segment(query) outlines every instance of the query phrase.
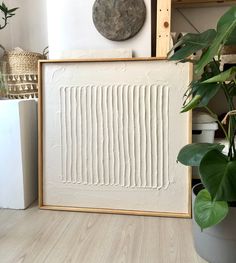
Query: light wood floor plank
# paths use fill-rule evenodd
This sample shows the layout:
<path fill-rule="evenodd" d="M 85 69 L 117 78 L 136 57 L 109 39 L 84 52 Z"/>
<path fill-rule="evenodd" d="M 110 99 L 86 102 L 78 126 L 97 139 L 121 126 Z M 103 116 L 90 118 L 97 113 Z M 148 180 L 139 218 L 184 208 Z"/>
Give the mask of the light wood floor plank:
<path fill-rule="evenodd" d="M 39 210 L 36 205 L 24 211 L 8 210 L 0 209 L 0 262 L 3 263 L 68 263 L 205 263 L 205 261 L 198 256 L 194 250 L 191 231 L 191 220 L 185 219 L 113 215 L 67 212 L 47 211 Z"/>

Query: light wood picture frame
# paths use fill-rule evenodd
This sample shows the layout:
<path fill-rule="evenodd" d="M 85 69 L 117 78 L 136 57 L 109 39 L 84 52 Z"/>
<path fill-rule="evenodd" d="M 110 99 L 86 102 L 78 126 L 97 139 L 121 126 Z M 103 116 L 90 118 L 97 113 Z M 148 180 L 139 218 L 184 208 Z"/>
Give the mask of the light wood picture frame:
<path fill-rule="evenodd" d="M 191 172 L 189 168 L 176 163 L 176 158 L 180 148 L 191 141 L 191 113 L 179 114 L 182 103 L 182 95 L 190 82 L 191 78 L 190 64 L 177 64 L 163 59 L 147 58 L 133 59 L 75 60 L 47 60 L 39 62 L 39 108 L 38 112 L 39 146 L 39 208 L 44 209 L 107 213 L 159 216 L 190 218 L 191 214 Z"/>

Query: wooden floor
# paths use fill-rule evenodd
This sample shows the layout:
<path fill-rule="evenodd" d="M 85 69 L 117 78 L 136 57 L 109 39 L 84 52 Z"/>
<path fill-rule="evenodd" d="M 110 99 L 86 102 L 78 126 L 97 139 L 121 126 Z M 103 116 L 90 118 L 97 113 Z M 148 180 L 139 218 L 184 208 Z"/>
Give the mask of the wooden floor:
<path fill-rule="evenodd" d="M 34 205 L 25 211 L 9 210 L 0 209 L 0 263 L 18 263 L 23 262 L 32 263 L 36 262 L 61 263 L 73 262 L 80 263 L 201 263 L 206 262 L 199 257 L 194 250 L 191 232 L 191 220 L 136 216 L 111 215 L 70 212 L 44 211 L 40 210 Z"/>

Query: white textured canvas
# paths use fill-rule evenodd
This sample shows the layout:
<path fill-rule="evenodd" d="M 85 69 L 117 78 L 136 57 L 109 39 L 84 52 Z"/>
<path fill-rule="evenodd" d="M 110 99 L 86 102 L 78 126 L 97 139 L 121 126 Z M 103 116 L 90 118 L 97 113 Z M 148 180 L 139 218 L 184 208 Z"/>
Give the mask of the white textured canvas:
<path fill-rule="evenodd" d="M 189 65 L 163 61 L 150 61 L 83 62 L 44 63 L 42 69 L 43 117 L 43 199 L 44 205 L 78 207 L 104 208 L 189 214 L 189 178 L 188 169 L 176 162 L 176 157 L 180 148 L 189 141 L 189 114 L 179 114 L 182 103 L 182 95 L 189 82 Z"/>
<path fill-rule="evenodd" d="M 94 59 L 101 58 L 99 59 L 106 58 L 132 58 L 132 49 L 118 49 L 104 50 L 98 49 L 100 50 L 92 50 L 84 49 L 82 50 L 67 50 L 63 51 L 59 57 L 61 58 L 59 59 Z"/>

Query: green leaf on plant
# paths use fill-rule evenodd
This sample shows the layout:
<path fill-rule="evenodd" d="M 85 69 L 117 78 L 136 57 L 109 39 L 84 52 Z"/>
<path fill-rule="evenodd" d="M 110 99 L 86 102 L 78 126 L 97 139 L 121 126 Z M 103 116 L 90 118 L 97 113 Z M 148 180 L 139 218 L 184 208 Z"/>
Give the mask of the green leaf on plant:
<path fill-rule="evenodd" d="M 16 11 L 18 8 L 19 10 L 18 6 L 17 8 L 13 8 L 8 10 L 8 13 L 12 13 Z"/>
<path fill-rule="evenodd" d="M 2 2 L 2 6 L 5 11 L 9 10 L 8 9 L 4 2 Z"/>
<path fill-rule="evenodd" d="M 235 30 L 231 33 L 226 42 L 225 45 L 236 45 L 236 27 Z"/>
<path fill-rule="evenodd" d="M 230 96 L 234 97 L 235 95 L 236 97 L 236 86 L 234 82 L 234 81 L 229 82 L 231 83 L 227 83 L 227 88 L 229 91 Z"/>
<path fill-rule="evenodd" d="M 203 157 L 200 163 L 199 169 L 202 182 L 206 188 L 210 193 L 213 199 L 217 200 L 230 201 L 236 201 L 236 161 L 229 161 L 227 157 L 219 151 L 211 150 L 206 153 Z"/>
<path fill-rule="evenodd" d="M 201 73 L 205 66 L 213 59 L 216 54 L 218 54 L 222 46 L 223 45 L 227 42 L 228 36 L 229 38 L 234 30 L 235 30 L 236 26 L 236 7 L 232 7 L 221 17 L 217 25 L 217 33 L 215 38 L 212 43 L 208 48 L 203 54 L 201 58 L 196 65 L 195 70 L 197 74 Z"/>
<path fill-rule="evenodd" d="M 195 220 L 202 230 L 203 229 L 204 229 L 215 225 L 222 221 L 226 216 L 228 213 L 229 208 L 228 207 L 228 203 L 224 201 L 212 201 L 212 199 L 210 193 L 205 189 L 199 192 L 195 200 L 194 207 L 194 216 Z"/>
<path fill-rule="evenodd" d="M 180 49 L 173 54 L 170 58 L 170 60 L 181 60 L 185 59 L 194 53 L 198 51 L 208 47 L 212 42 L 215 37 L 216 33 L 215 29 L 210 29 L 206 31 L 205 32 L 196 34 L 190 33 L 189 33 L 185 35 L 176 43 L 168 54 L 169 55 L 172 51 L 181 46 L 181 49 Z"/>
<path fill-rule="evenodd" d="M 4 9 L 4 7 L 0 5 L 0 10 L 5 14 L 7 11 L 5 7 Z"/>
<path fill-rule="evenodd" d="M 228 81 L 234 78 L 235 78 L 236 70 L 236 66 L 234 66 L 229 69 L 213 77 L 208 79 L 201 83 L 210 83 L 223 82 Z"/>
<path fill-rule="evenodd" d="M 217 32 L 221 32 L 221 33 L 228 29 L 228 26 L 232 26 L 232 22 L 235 22 L 236 16 L 236 6 L 232 6 L 234 7 L 229 8 L 229 10 L 225 13 L 223 15 L 219 20 L 217 24 Z M 232 30 L 231 31 L 232 33 Z M 229 34 L 228 35 L 229 37 Z"/>
<path fill-rule="evenodd" d="M 183 164 L 187 166 L 199 166 L 202 159 L 206 153 L 214 149 L 220 152 L 224 149 L 224 145 L 207 143 L 193 143 L 185 146 L 181 149 L 178 155 L 177 160 Z"/>
<path fill-rule="evenodd" d="M 206 84 L 200 83 L 198 90 L 197 89 L 196 94 L 201 96 L 201 99 L 198 105 L 198 107 L 202 107 L 207 106 L 210 101 L 218 92 L 220 88 L 220 85 L 212 84 Z"/>
<path fill-rule="evenodd" d="M 181 113 L 186 112 L 193 109 L 197 107 L 202 97 L 199 95 L 194 96 L 192 99 L 191 99 L 189 103 L 188 103 L 184 106 L 183 107 L 181 111 Z"/>
<path fill-rule="evenodd" d="M 219 70 L 220 64 L 218 61 L 212 61 L 210 62 L 205 66 L 204 71 L 201 77 L 200 81 L 203 82 L 203 81 L 215 76 L 219 74 Z"/>
<path fill-rule="evenodd" d="M 207 106 L 211 99 L 217 94 L 220 89 L 220 85 L 213 83 L 206 83 L 208 84 L 203 83 L 200 81 L 196 81 L 191 83 L 191 87 L 192 91 L 189 95 L 192 95 L 192 99 L 185 105 L 183 107 L 181 111 L 182 112 L 186 112 L 190 110 L 194 109 L 198 107 L 202 107 Z"/>

